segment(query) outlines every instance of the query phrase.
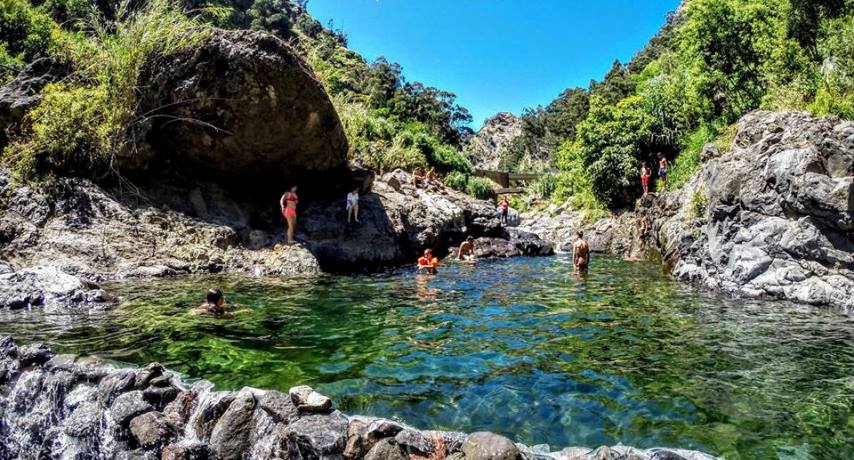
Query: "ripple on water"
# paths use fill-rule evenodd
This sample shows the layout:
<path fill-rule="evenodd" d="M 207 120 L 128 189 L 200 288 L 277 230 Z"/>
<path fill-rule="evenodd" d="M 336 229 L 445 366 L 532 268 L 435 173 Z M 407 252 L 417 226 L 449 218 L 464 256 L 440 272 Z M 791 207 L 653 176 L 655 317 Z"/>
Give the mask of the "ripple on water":
<path fill-rule="evenodd" d="M 123 299 L 119 309 L 82 316 L 0 311 L 0 334 L 13 334 L 19 341 L 44 340 L 60 351 L 85 353 L 137 364 L 156 360 L 193 378 L 206 378 L 227 389 L 247 385 L 285 390 L 298 383 L 310 383 L 331 396 L 346 411 L 402 418 L 418 426 L 470 431 L 489 430 L 508 434 L 527 444 L 575 445 L 632 444 L 647 447 L 666 445 L 700 449 L 734 458 L 854 458 L 854 319 L 837 312 L 789 303 L 735 300 L 697 292 L 663 277 L 659 266 L 598 257 L 589 276 L 577 278 L 566 256 L 479 262 L 476 266 L 447 264 L 439 276 L 416 276 L 406 269 L 374 276 L 330 276 L 268 280 L 234 277 L 200 277 L 109 286 Z M 228 321 L 186 315 L 208 286 L 221 286 L 230 303 L 248 311 Z"/>

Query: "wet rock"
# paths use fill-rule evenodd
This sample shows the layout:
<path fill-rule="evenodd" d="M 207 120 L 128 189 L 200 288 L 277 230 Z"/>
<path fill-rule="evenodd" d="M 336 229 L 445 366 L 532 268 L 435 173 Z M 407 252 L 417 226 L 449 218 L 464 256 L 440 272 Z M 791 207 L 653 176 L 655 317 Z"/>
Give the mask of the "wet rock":
<path fill-rule="evenodd" d="M 150 411 L 154 410 L 154 407 L 143 399 L 142 391 L 134 390 L 117 396 L 111 406 L 110 412 L 113 419 L 118 425 L 124 428 L 128 427 L 131 420 L 138 416 Z"/>
<path fill-rule="evenodd" d="M 266 392 L 260 397 L 259 404 L 261 408 L 271 415 L 272 418 L 278 423 L 288 424 L 298 419 L 299 412 L 290 395 L 286 395 L 277 391 L 271 390 Z"/>
<path fill-rule="evenodd" d="M 350 420 L 347 431 L 345 448 L 343 454 L 345 458 L 350 459 L 361 458 L 365 452 L 366 448 L 366 436 L 368 425 L 365 421 L 355 418 Z"/>
<path fill-rule="evenodd" d="M 0 275 L 0 308 L 23 309 L 38 307 L 51 311 L 73 310 L 83 308 L 102 308 L 104 303 L 92 300 L 100 297 L 89 294 L 93 289 L 92 285 L 51 266 L 39 266 L 20 270 L 16 272 Z"/>
<path fill-rule="evenodd" d="M 655 449 L 650 457 L 649 456 L 650 460 L 686 460 L 686 458 L 672 451 L 664 449 Z"/>
<path fill-rule="evenodd" d="M 462 445 L 462 451 L 465 455 L 466 460 L 516 460 L 521 458 L 521 453 L 515 444 L 510 440 L 502 436 L 493 433 L 485 432 L 477 432 L 471 434 Z"/>
<path fill-rule="evenodd" d="M 116 397 L 120 394 L 130 390 L 134 386 L 135 378 L 134 372 L 130 370 L 119 370 L 103 378 L 100 382 L 98 388 L 98 397 L 99 401 L 103 406 L 108 407 L 112 405 Z"/>
<path fill-rule="evenodd" d="M 32 344 L 19 347 L 17 353 L 19 362 L 21 367 L 25 367 L 33 365 L 39 366 L 46 363 L 53 357 L 53 353 L 47 345 L 43 344 Z"/>
<path fill-rule="evenodd" d="M 184 430 L 183 429 L 190 417 L 196 395 L 191 391 L 181 391 L 163 410 L 164 415 L 168 418 L 170 422 L 180 430 Z"/>
<path fill-rule="evenodd" d="M 270 34 L 244 30 L 217 31 L 206 41 L 185 51 L 158 58 L 144 67 L 141 77 L 140 112 L 154 116 L 149 123 L 140 124 L 133 137 L 145 140 L 137 149 L 119 157 L 117 166 L 128 174 L 177 169 L 189 176 L 201 174 L 227 179 L 231 184 L 243 180 L 254 185 L 276 183 L 282 184 L 310 176 L 346 170 L 347 140 L 337 114 L 323 87 L 312 74 L 309 68 L 285 42 Z M 202 121 L 198 123 L 174 122 L 189 119 Z"/>
<path fill-rule="evenodd" d="M 399 423 L 385 419 L 375 419 L 369 424 L 365 435 L 369 442 L 374 442 L 380 439 L 391 437 L 393 437 L 405 428 Z"/>
<path fill-rule="evenodd" d="M 171 375 L 163 375 L 156 377 L 152 378 L 148 385 L 158 388 L 163 388 L 171 386 Z"/>
<path fill-rule="evenodd" d="M 134 384 L 135 388 L 142 389 L 149 385 L 151 380 L 162 375 L 164 370 L 162 365 L 158 363 L 151 363 L 143 369 L 137 371 Z"/>
<path fill-rule="evenodd" d="M 415 453 L 424 456 L 434 452 L 437 447 L 433 437 L 445 446 L 441 436 L 433 435 L 429 433 L 411 429 L 405 429 L 395 435 L 395 442 L 403 448 L 406 453 Z"/>
<path fill-rule="evenodd" d="M 96 402 L 84 402 L 76 407 L 67 418 L 63 424 L 64 432 L 69 436 L 79 438 L 89 437 L 95 435 L 100 427 L 101 419 L 101 409 Z"/>
<path fill-rule="evenodd" d="M 142 391 L 144 399 L 155 407 L 162 409 L 176 398 L 181 391 L 175 387 L 156 387 L 152 386 Z"/>
<path fill-rule="evenodd" d="M 393 439 L 385 438 L 377 442 L 365 456 L 365 460 L 407 460 L 409 458 L 401 447 Z"/>
<path fill-rule="evenodd" d="M 142 414 L 132 419 L 129 426 L 132 435 L 139 445 L 146 450 L 157 450 L 169 442 L 176 435 L 176 429 L 161 412 L 153 411 Z"/>
<path fill-rule="evenodd" d="M 610 447 L 606 446 L 599 446 L 590 456 L 591 460 L 616 460 L 622 457 L 618 452 L 613 451 Z"/>
<path fill-rule="evenodd" d="M 290 388 L 289 395 L 299 411 L 304 412 L 321 413 L 330 411 L 332 407 L 332 403 L 331 399 L 313 390 L 310 386 L 304 385 Z"/>
<path fill-rule="evenodd" d="M 333 458 L 343 456 L 343 451 L 345 447 L 348 427 L 348 419 L 338 411 L 325 415 L 307 415 L 286 427 L 285 431 L 286 447 L 291 458 Z"/>
<path fill-rule="evenodd" d="M 256 401 L 252 393 L 247 391 L 239 393 L 216 424 L 211 435 L 210 444 L 211 450 L 220 458 L 224 460 L 241 459 L 248 448 L 253 412 L 256 405 Z"/>
<path fill-rule="evenodd" d="M 189 444 L 183 443 L 178 444 L 168 444 L 163 450 L 161 456 L 161 460 L 207 460 L 212 458 L 212 453 L 208 445 L 204 443 L 193 443 Z"/>
<path fill-rule="evenodd" d="M 225 394 L 212 403 L 200 408 L 200 414 L 195 420 L 195 424 L 194 428 L 198 434 L 199 438 L 204 440 L 209 439 L 214 428 L 217 422 L 226 411 L 235 398 L 234 394 Z"/>

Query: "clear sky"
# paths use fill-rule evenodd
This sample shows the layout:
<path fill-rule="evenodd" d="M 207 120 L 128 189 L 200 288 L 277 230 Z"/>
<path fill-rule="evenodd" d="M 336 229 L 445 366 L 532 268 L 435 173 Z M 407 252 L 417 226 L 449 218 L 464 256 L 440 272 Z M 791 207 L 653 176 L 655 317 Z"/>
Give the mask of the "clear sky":
<path fill-rule="evenodd" d="M 331 20 L 348 34 L 350 47 L 370 61 L 380 56 L 401 64 L 405 78 L 456 93 L 459 103 L 470 110 L 474 118 L 471 128 L 478 129 L 486 118 L 500 111 L 519 113 L 526 107 L 547 104 L 566 88 L 576 86 L 587 87 L 591 79 L 601 79 L 616 58 L 625 63 L 653 36 L 664 22 L 666 13 L 675 9 L 680 0 L 309 0 L 308 11 L 325 25 Z"/>

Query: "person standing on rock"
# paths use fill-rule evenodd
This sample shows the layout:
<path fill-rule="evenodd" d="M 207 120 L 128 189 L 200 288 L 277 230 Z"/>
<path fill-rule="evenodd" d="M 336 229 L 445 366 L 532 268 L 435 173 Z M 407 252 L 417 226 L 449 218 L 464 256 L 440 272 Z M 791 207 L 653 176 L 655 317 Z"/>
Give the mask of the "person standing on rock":
<path fill-rule="evenodd" d="M 283 217 L 284 217 L 287 223 L 287 244 L 294 244 L 294 237 L 297 219 L 297 208 L 298 198 L 296 194 L 297 186 L 293 185 L 289 191 L 284 193 L 280 200 L 280 205 Z"/>
<path fill-rule="evenodd" d="M 588 243 L 583 238 L 583 232 L 580 230 L 576 232 L 576 240 L 573 246 L 573 262 L 576 272 L 582 273 L 587 271 L 589 267 L 589 260 L 590 252 Z"/>
<path fill-rule="evenodd" d="M 509 209 L 509 203 L 505 195 L 498 203 L 499 210 L 500 214 L 500 222 L 503 226 L 507 224 Z"/>
<path fill-rule="evenodd" d="M 643 191 L 644 196 L 649 193 L 649 182 L 651 174 L 651 171 L 647 164 L 648 163 L 644 163 L 641 170 L 641 180 Z"/>
<path fill-rule="evenodd" d="M 659 163 L 659 168 L 658 175 L 662 182 L 662 191 L 667 191 L 667 174 L 669 167 L 669 163 L 667 159 L 663 153 L 658 153 Z"/>
<path fill-rule="evenodd" d="M 360 223 L 359 218 L 359 187 L 357 184 L 350 193 L 348 193 L 346 201 L 347 219 L 348 225 L 354 217 L 356 223 Z"/>
<path fill-rule="evenodd" d="M 472 236 L 468 236 L 464 242 L 460 245 L 457 256 L 458 260 L 465 261 L 474 262 L 476 257 L 475 252 L 474 238 Z"/>

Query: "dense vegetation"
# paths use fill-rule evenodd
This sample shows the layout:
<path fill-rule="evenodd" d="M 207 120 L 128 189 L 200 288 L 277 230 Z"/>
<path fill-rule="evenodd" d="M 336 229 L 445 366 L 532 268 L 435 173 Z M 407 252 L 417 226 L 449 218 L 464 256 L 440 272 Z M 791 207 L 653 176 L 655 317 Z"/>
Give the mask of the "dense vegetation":
<path fill-rule="evenodd" d="M 157 53 L 171 53 L 200 39 L 211 27 L 261 29 L 285 39 L 311 66 L 328 91 L 340 115 L 350 142 L 352 162 L 383 172 L 396 168 L 435 167 L 439 173 L 457 173 L 452 183 L 482 197 L 491 193 L 480 179 L 467 177 L 473 167 L 459 152 L 471 132 L 467 126 L 472 116 L 456 103 L 452 93 L 404 79 L 401 67 L 382 58 L 370 63 L 348 48 L 345 34 L 331 27 L 325 27 L 306 13 L 304 1 L 295 3 L 284 0 L 186 0 L 180 3 L 157 0 L 116 3 L 85 0 L 0 0 L 0 81 L 11 78 L 22 65 L 40 56 L 57 55 L 73 63 L 76 72 L 61 84 L 49 86 L 39 107 L 29 115 L 25 133 L 5 149 L 4 162 L 13 164 L 21 175 L 30 175 L 46 167 L 60 167 L 65 170 L 94 172 L 101 176 L 116 173 L 109 168 L 110 159 L 129 142 L 127 135 L 136 105 L 134 90 L 141 65 Z"/>
<path fill-rule="evenodd" d="M 596 215 L 608 208 L 615 209 L 630 206 L 640 193 L 638 171 L 644 161 L 657 169 L 656 155 L 660 152 L 672 160 L 671 185 L 677 186 L 689 179 L 698 168 L 702 145 L 718 138 L 723 145 L 733 136 L 732 124 L 752 109 L 787 110 L 807 110 L 817 114 L 854 118 L 854 0 L 688 0 L 669 20 L 656 37 L 627 65 L 616 62 L 601 82 L 592 82 L 588 89 L 570 88 L 547 106 L 525 111 L 523 133 L 514 141 L 509 153 L 503 160 L 508 168 L 558 170 L 557 178 L 550 177 L 553 200 L 570 200 L 573 205 Z M 531 160 L 541 163 L 532 167 Z"/>

